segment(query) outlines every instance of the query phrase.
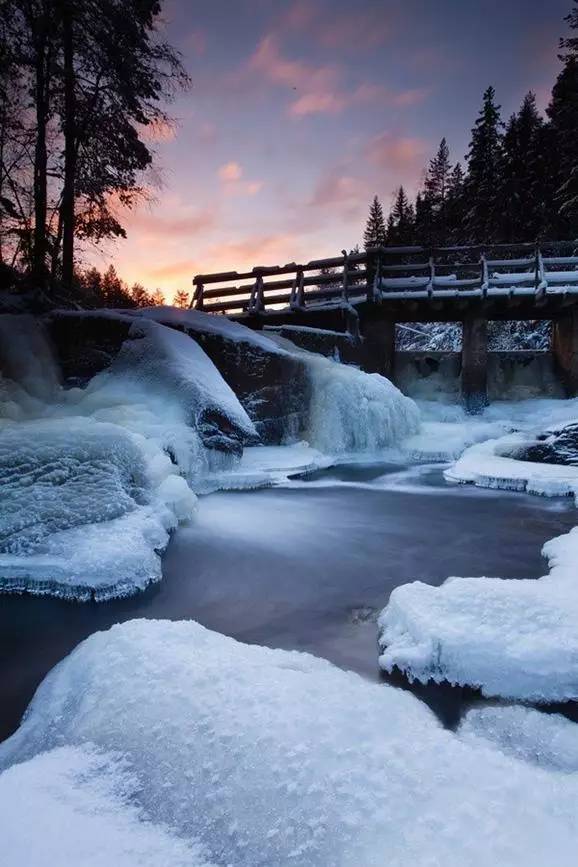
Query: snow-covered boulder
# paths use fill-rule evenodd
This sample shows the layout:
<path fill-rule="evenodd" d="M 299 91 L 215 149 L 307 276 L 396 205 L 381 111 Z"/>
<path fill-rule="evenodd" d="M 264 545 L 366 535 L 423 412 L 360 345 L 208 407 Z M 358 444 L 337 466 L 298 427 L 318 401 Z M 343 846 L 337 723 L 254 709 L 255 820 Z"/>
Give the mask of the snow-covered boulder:
<path fill-rule="evenodd" d="M 167 546 L 170 531 L 193 514 L 196 499 L 183 478 L 176 474 L 169 458 L 138 435 L 117 425 L 99 422 L 91 418 L 69 417 L 32 420 L 6 426 L 0 433 L 0 589 L 81 599 L 101 599 L 132 594 L 161 578 L 160 552 Z"/>
<path fill-rule="evenodd" d="M 181 852 L 174 842 L 201 848 L 206 860 L 235 867 L 267 867 L 292 864 L 296 867 L 412 867 L 429 864 L 447 867 L 540 867 L 549 863 L 573 867 L 578 839 L 578 776 L 547 771 L 512 757 L 478 738 L 474 744 L 443 728 L 430 711 L 411 694 L 383 684 L 374 684 L 308 655 L 240 644 L 191 622 L 134 621 L 91 636 L 51 672 L 40 687 L 18 732 L 0 747 L 0 805 L 13 800 L 14 807 L 0 810 L 0 837 L 20 853 L 30 832 L 29 824 L 14 820 L 15 811 L 32 788 L 29 816 L 53 779 L 50 842 L 54 863 L 63 864 L 78 831 L 87 828 L 95 854 L 108 853 L 116 840 L 119 824 L 128 820 L 127 847 L 137 846 L 142 833 L 152 835 L 153 852 L 164 827 L 166 852 L 155 864 L 181 864 Z M 108 805 L 111 813 L 111 834 L 92 835 Z M 126 773 L 137 782 L 115 798 Z M 85 807 L 90 813 L 75 826 L 73 817 Z M 49 817 L 41 810 L 40 828 Z"/>
<path fill-rule="evenodd" d="M 149 822 L 134 802 L 140 782 L 119 756 L 106 754 L 89 747 L 62 747 L 41 755 L 31 761 L 14 766 L 0 776 L 0 823 L 2 830 L 2 863 L 8 867 L 162 867 L 212 867 L 194 841 L 182 839 L 168 827 Z"/>
<path fill-rule="evenodd" d="M 429 680 L 476 687 L 485 695 L 544 702 L 578 700 L 578 527 L 545 544 L 543 552 L 550 562 L 550 574 L 537 580 L 511 580 L 496 578 L 449 578 L 439 587 L 433 587 L 418 581 L 396 588 L 379 619 L 380 666 L 387 671 L 397 668 L 410 678 L 425 682 Z"/>
<path fill-rule="evenodd" d="M 229 468 L 239 459 L 244 444 L 257 438 L 253 425 L 234 394 L 201 348 L 186 336 L 158 324 L 113 313 L 60 315 L 59 321 L 82 332 L 86 321 L 111 322 L 122 339 L 107 359 L 107 365 L 83 387 L 63 388 L 43 327 L 31 317 L 0 317 L 4 340 L 0 349 L 0 408 L 0 494 L 3 504 L 0 520 L 0 589 L 46 593 L 82 599 L 101 599 L 133 593 L 161 577 L 160 556 L 177 524 L 192 518 L 196 499 L 192 490 L 208 473 Z M 35 345 L 34 359 L 21 364 L 29 345 Z"/>
<path fill-rule="evenodd" d="M 106 311 L 77 313 L 63 312 L 52 315 L 48 323 L 57 348 L 65 380 L 69 384 L 80 383 L 88 386 L 90 394 L 99 390 L 104 382 L 110 385 L 122 381 L 132 402 L 164 402 L 166 409 L 159 405 L 161 418 L 172 403 L 181 407 L 184 424 L 197 430 L 205 448 L 240 456 L 244 444 L 258 439 L 255 428 L 233 392 L 203 350 L 181 334 L 152 321 L 145 321 L 126 314 Z"/>
<path fill-rule="evenodd" d="M 189 333 L 202 346 L 240 399 L 265 443 L 294 442 L 301 439 L 307 440 L 313 447 L 330 454 L 353 452 L 374 452 L 394 444 L 404 437 L 416 432 L 419 426 L 419 413 L 414 403 L 387 380 L 375 374 L 366 374 L 353 367 L 340 364 L 318 354 L 302 350 L 289 341 L 271 332 L 256 332 L 225 317 L 161 307 L 139 311 L 140 315 Z"/>
<path fill-rule="evenodd" d="M 252 330 L 223 316 L 210 315 L 199 311 L 178 309 L 171 307 L 156 307 L 137 311 L 142 318 L 155 321 L 188 334 L 203 348 L 237 396 L 253 422 L 264 444 L 279 444 L 300 440 L 307 423 L 311 387 L 304 362 L 279 346 L 263 333 Z"/>

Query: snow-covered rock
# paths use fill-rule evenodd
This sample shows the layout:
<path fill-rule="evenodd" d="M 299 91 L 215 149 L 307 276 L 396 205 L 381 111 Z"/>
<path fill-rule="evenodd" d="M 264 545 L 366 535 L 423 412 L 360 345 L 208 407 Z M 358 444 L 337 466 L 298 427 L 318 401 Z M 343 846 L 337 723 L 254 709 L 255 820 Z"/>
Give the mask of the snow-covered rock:
<path fill-rule="evenodd" d="M 373 452 L 392 445 L 419 428 L 419 414 L 414 404 L 386 379 L 375 374 L 366 374 L 353 367 L 339 364 L 318 354 L 303 350 L 273 332 L 260 333 L 225 318 L 191 310 L 183 311 L 172 308 L 152 308 L 140 312 L 142 316 L 181 329 L 194 337 L 207 352 L 240 399 L 266 443 L 294 442 L 305 438 L 313 447 L 329 454 L 341 454 L 351 452 Z"/>
<path fill-rule="evenodd" d="M 47 771 L 54 770 L 54 808 L 49 842 L 57 856 L 86 825 L 96 854 L 109 852 L 117 837 L 118 822 L 130 824 L 127 846 L 138 846 L 140 826 L 133 827 L 134 817 L 157 842 L 165 827 L 167 854 L 155 864 L 180 864 L 181 850 L 175 848 L 175 834 L 183 845 L 200 846 L 207 860 L 236 867 L 268 867 L 293 863 L 297 867 L 349 867 L 439 865 L 454 867 L 573 865 L 578 841 L 578 776 L 551 772 L 509 756 L 478 738 L 475 744 L 443 728 L 430 711 L 411 694 L 386 685 L 374 684 L 308 655 L 243 645 L 189 622 L 134 621 L 91 636 L 46 677 L 17 733 L 0 747 L 0 798 L 4 804 L 14 790 L 14 810 L 0 810 L 0 836 L 21 853 L 27 826 L 13 818 L 25 795 L 17 788 L 23 780 L 34 793 L 48 788 Z M 131 807 L 117 806 L 113 792 L 120 772 L 138 780 L 138 786 L 128 787 Z M 111 820 L 111 840 L 92 836 L 108 803 L 117 820 Z M 88 805 L 91 813 L 78 828 L 68 826 L 76 805 L 77 811 Z M 82 771 L 85 762 L 98 765 L 86 778 Z M 119 773 L 111 753 L 122 763 Z"/>
<path fill-rule="evenodd" d="M 133 801 L 140 787 L 138 778 L 128 770 L 127 763 L 118 756 L 103 753 L 89 747 L 61 747 L 10 768 L 0 776 L 0 824 L 2 835 L 2 863 L 7 867 L 163 867 L 212 867 L 195 841 L 182 839 L 168 827 L 148 821 Z"/>
<path fill-rule="evenodd" d="M 522 433 L 517 433 L 479 443 L 467 449 L 455 464 L 444 472 L 445 477 L 451 481 L 474 484 L 480 487 L 520 491 L 545 496 L 576 496 L 578 492 L 578 466 L 544 463 L 518 459 L 515 455 L 524 454 L 525 450 L 534 445 L 535 440 Z"/>
<path fill-rule="evenodd" d="M 105 367 L 82 388 L 61 388 L 59 374 L 41 325 L 29 317 L 3 317 L 5 341 L 0 348 L 0 462 L 0 493 L 4 506 L 0 523 L 0 587 L 5 590 L 55 594 L 80 599 L 102 599 L 135 592 L 161 577 L 160 554 L 168 543 L 170 530 L 192 517 L 196 500 L 191 488 L 208 473 L 233 467 L 245 443 L 256 439 L 254 427 L 233 393 L 200 347 L 186 336 L 158 324 L 112 313 L 62 314 L 57 321 L 82 334 L 86 322 L 113 322 L 114 335 L 123 337 L 119 345 L 113 344 Z M 31 341 L 35 347 L 35 360 L 21 366 L 18 359 Z M 18 382 L 5 375 L 20 375 Z"/>
<path fill-rule="evenodd" d="M 578 727 L 576 723 L 559 714 L 547 713 L 521 705 L 474 707 L 467 711 L 459 726 L 458 733 L 460 737 L 475 746 L 477 739 L 482 739 L 496 746 L 503 753 L 550 770 L 555 770 L 574 774 L 578 772 Z"/>
<path fill-rule="evenodd" d="M 496 578 L 449 578 L 439 587 L 433 587 L 418 581 L 396 588 L 379 619 L 380 666 L 388 672 L 397 667 L 410 678 L 425 682 L 431 679 L 480 688 L 484 695 L 544 702 L 578 700 L 578 527 L 546 544 L 543 551 L 550 563 L 550 574 L 538 580 L 511 580 Z"/>

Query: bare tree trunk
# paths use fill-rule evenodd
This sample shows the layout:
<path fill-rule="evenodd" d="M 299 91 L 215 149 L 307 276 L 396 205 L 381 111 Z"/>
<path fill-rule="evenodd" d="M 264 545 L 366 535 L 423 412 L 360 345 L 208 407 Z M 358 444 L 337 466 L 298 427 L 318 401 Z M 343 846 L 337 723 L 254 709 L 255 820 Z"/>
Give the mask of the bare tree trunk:
<path fill-rule="evenodd" d="M 72 287 L 74 268 L 75 203 L 75 189 L 77 154 L 76 145 L 76 120 L 73 23 L 70 0 L 65 0 L 62 5 L 63 52 L 64 66 L 64 122 L 65 150 L 64 181 L 61 206 L 62 226 L 62 279 L 64 287 L 70 291 Z"/>
<path fill-rule="evenodd" d="M 47 271 L 46 266 L 47 242 L 46 222 L 47 212 L 47 142 L 46 138 L 49 102 L 48 95 L 47 43 L 48 15 L 45 6 L 43 12 L 36 24 L 35 57 L 35 87 L 36 135 L 34 169 L 34 211 L 35 215 L 32 271 L 40 289 L 46 286 Z"/>

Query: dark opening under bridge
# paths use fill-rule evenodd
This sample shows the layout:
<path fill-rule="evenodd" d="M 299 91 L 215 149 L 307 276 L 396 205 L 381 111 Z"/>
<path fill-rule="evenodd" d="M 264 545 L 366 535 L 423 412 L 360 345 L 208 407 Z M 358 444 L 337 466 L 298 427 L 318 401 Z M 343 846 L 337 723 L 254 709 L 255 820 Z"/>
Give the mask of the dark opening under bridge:
<path fill-rule="evenodd" d="M 578 395 L 578 241 L 437 248 L 415 247 L 377 247 L 361 252 L 296 264 L 254 268 L 246 273 L 228 272 L 195 276 L 192 307 L 210 313 L 226 315 L 256 330 L 268 325 L 295 325 L 347 332 L 359 340 L 359 360 L 365 370 L 395 378 L 395 324 L 406 322 L 461 322 L 463 327 L 461 378 L 463 395 L 467 405 L 474 408 L 487 402 L 487 320 L 552 320 L 552 349 L 560 377 L 568 395 Z"/>

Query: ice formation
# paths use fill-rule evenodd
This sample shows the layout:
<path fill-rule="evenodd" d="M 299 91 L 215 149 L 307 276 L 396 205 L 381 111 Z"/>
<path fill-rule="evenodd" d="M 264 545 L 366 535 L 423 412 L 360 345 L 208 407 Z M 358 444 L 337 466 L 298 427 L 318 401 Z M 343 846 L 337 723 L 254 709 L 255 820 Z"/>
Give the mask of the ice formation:
<path fill-rule="evenodd" d="M 170 826 L 173 834 L 195 846 L 202 846 L 208 860 L 237 867 L 266 867 L 289 864 L 304 867 L 439 864 L 450 866 L 574 864 L 578 833 L 578 776 L 552 773 L 506 755 L 489 743 L 470 743 L 443 728 L 428 709 L 411 694 L 385 685 L 373 684 L 307 655 L 245 645 L 189 622 L 135 621 L 92 636 L 51 672 L 39 689 L 20 730 L 0 747 L 0 764 L 11 768 L 0 777 L 5 792 L 18 782 L 18 773 L 41 774 L 47 763 L 62 763 L 65 775 L 72 751 L 90 745 L 119 757 L 141 785 L 132 792 L 131 803 L 149 829 Z M 98 791 L 108 800 L 110 770 L 105 766 L 98 774 Z M 11 815 L 0 811 L 1 838 Z M 170 864 L 174 837 L 169 838 L 164 862 Z M 67 846 L 68 826 L 63 826 L 61 847 Z M 110 843 L 96 840 L 96 852 Z M 73 774 L 70 787 L 79 789 Z"/>
<path fill-rule="evenodd" d="M 19 382 L 0 377 L 0 488 L 4 505 L 0 527 L 0 582 L 5 589 L 55 594 L 83 599 L 131 594 L 161 577 L 160 553 L 166 547 L 171 529 L 192 516 L 196 499 L 190 487 L 208 471 L 232 465 L 245 442 L 255 438 L 254 427 L 233 393 L 200 347 L 186 336 L 152 322 L 127 319 L 131 331 L 110 368 L 94 378 L 85 389 L 61 389 L 47 343 L 37 322 L 29 317 L 11 317 L 4 327 L 37 346 L 39 363 L 23 368 L 25 374 Z M 1 347 L 6 372 L 19 370 L 19 341 L 12 339 Z"/>
<path fill-rule="evenodd" d="M 507 755 L 530 762 L 546 769 L 575 774 L 578 770 L 578 725 L 560 714 L 548 713 L 520 705 L 496 705 L 483 707 L 474 707 L 469 710 L 461 722 L 458 731 L 460 737 L 475 746 L 478 738 L 491 743 Z"/>
<path fill-rule="evenodd" d="M 271 332 L 260 333 L 225 318 L 191 310 L 185 311 L 161 307 L 139 312 L 141 316 L 185 329 L 194 334 L 215 334 L 227 341 L 252 345 L 263 351 L 300 360 L 305 368 L 310 387 L 307 429 L 298 433 L 297 439 L 306 439 L 313 448 L 330 455 L 360 452 L 376 452 L 396 443 L 405 437 L 416 432 L 419 426 L 419 413 L 413 401 L 405 396 L 388 380 L 376 374 L 366 374 L 352 366 L 340 364 L 323 356 L 300 349 L 289 341 Z"/>
<path fill-rule="evenodd" d="M 194 841 L 181 839 L 169 827 L 148 822 L 133 800 L 139 789 L 139 781 L 120 757 L 103 753 L 88 747 L 61 747 L 11 768 L 0 776 L 0 822 L 2 837 L 2 863 L 8 867 L 133 867 L 211 867 Z"/>
<path fill-rule="evenodd" d="M 379 620 L 381 654 L 378 661 L 384 670 L 400 669 L 412 679 L 442 681 L 479 687 L 484 695 L 547 702 L 578 699 L 578 573 L 578 527 L 546 544 L 543 551 L 550 564 L 550 574 L 538 580 L 511 580 L 496 578 L 450 578 L 438 588 L 415 581 L 395 589 Z"/>
<path fill-rule="evenodd" d="M 445 471 L 445 475 L 448 480 L 464 483 L 472 483 L 481 487 L 520 491 L 545 496 L 578 496 L 578 466 L 531 462 L 518 459 L 514 456 L 535 441 L 526 435 L 519 433 L 480 443 L 466 450 L 456 463 Z"/>

